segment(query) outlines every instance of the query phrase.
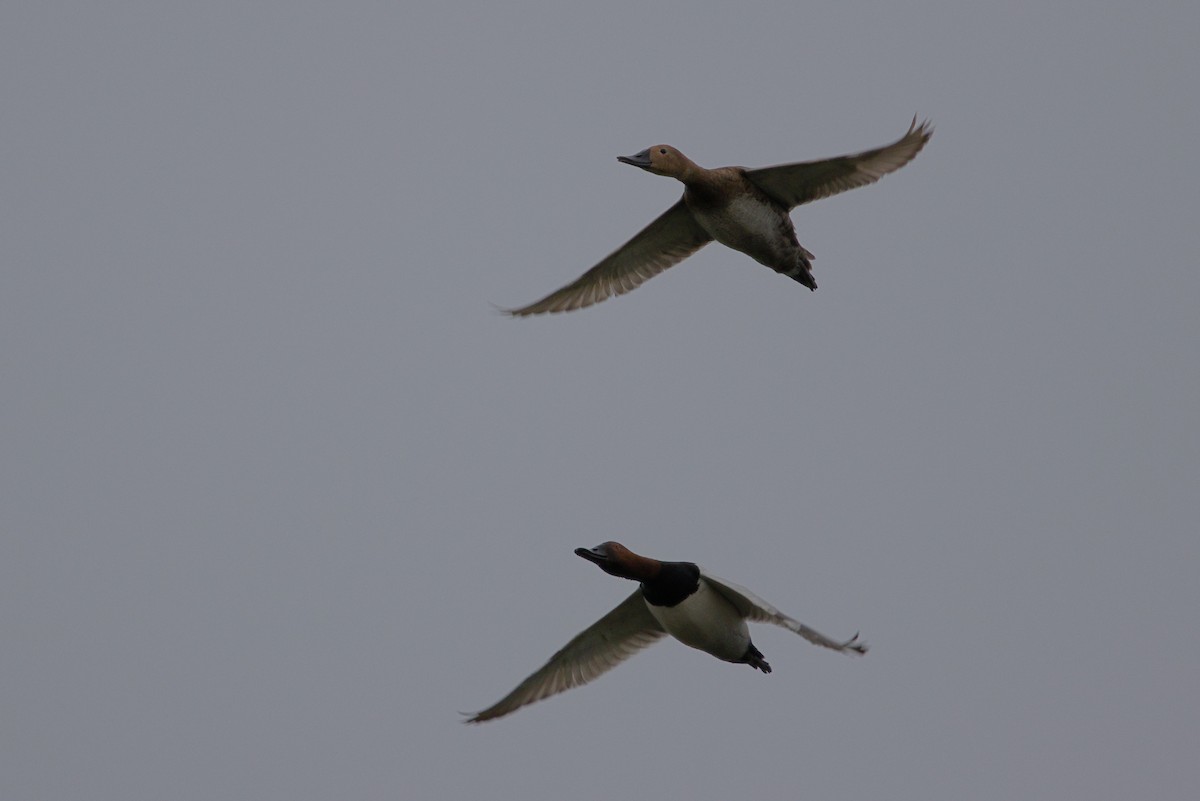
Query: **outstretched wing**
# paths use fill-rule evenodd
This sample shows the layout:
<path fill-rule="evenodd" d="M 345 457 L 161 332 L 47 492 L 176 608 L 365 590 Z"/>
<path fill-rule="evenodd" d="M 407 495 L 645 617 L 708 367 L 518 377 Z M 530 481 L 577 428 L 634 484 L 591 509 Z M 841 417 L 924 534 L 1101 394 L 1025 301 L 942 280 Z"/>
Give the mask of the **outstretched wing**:
<path fill-rule="evenodd" d="M 864 654 L 868 649 L 867 645 L 858 641 L 858 634 L 846 641 L 837 641 L 811 628 L 788 616 L 747 589 L 709 574 L 702 569 L 702 575 L 711 587 L 733 604 L 747 620 L 774 624 L 793 631 L 814 644 L 845 653 Z"/>
<path fill-rule="evenodd" d="M 711 240 L 681 199 L 621 247 L 586 272 L 577 280 L 536 302 L 520 308 L 507 310 L 512 316 L 526 316 L 549 312 L 562 312 L 583 308 L 611 297 L 629 292 L 653 276 L 680 262 Z"/>
<path fill-rule="evenodd" d="M 890 145 L 860 153 L 825 160 L 790 164 L 746 170 L 746 177 L 772 198 L 789 209 L 802 204 L 875 182 L 880 178 L 905 166 L 919 153 L 932 134 L 932 127 L 927 120 L 917 126 L 916 117 L 905 136 Z"/>
<path fill-rule="evenodd" d="M 465 722 L 475 723 L 493 719 L 510 713 L 521 707 L 587 683 L 608 671 L 637 652 L 665 636 L 665 632 L 650 613 L 640 587 L 619 605 L 573 639 L 553 656 L 544 666 L 520 683 L 511 693 L 494 705 L 472 716 Z"/>

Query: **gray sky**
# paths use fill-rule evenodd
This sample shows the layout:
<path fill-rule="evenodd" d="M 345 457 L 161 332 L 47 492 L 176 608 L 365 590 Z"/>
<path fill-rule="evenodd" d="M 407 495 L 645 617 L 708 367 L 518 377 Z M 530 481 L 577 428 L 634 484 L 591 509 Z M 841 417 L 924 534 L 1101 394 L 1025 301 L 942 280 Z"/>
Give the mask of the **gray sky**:
<path fill-rule="evenodd" d="M 1200 461 L 1200 166 L 1196 3 L 739 3 L 728 11 L 682 3 L 537 4 L 22 2 L 0 10 L 0 257 L 0 643 L 0 797 L 8 799 L 604 799 L 626 797 L 939 800 L 1183 798 L 1200 786 L 1198 465 Z M 616 163 L 615 157 L 668 141 L 705 166 L 757 166 L 838 155 L 893 141 L 917 112 L 937 128 L 917 161 L 878 184 L 800 209 L 794 216 L 822 289 L 814 293 L 716 245 L 629 295 L 571 315 L 511 321 L 492 308 L 531 302 L 575 277 L 677 199 L 680 185 Z M 487 707 L 632 589 L 571 554 L 612 537 L 649 556 L 696 561 L 833 636 L 861 631 L 872 653 L 848 660 L 774 627 L 753 630 L 775 672 L 767 677 L 666 641 L 592 684 L 482 727 L 463 726 L 457 713 Z"/>

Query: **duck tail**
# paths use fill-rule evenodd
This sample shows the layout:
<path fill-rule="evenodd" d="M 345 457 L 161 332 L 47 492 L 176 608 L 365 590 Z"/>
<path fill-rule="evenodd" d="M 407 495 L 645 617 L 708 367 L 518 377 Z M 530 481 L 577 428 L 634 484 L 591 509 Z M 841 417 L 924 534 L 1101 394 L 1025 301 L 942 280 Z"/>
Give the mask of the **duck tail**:
<path fill-rule="evenodd" d="M 801 246 L 798 251 L 795 264 L 789 270 L 780 270 L 781 274 L 785 275 L 815 291 L 818 287 L 812 274 L 812 267 L 811 260 L 816 257 Z"/>
<path fill-rule="evenodd" d="M 759 670 L 768 675 L 772 670 L 770 665 L 764 658 L 762 653 L 751 643 L 747 649 L 743 657 L 742 661 L 750 666 Z"/>

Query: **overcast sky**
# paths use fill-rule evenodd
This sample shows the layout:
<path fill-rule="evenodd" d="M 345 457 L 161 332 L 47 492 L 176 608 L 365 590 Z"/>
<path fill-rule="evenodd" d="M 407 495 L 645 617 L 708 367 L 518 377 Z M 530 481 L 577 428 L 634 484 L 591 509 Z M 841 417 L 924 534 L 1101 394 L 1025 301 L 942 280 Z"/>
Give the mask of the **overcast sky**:
<path fill-rule="evenodd" d="M 1200 4 L 1188 2 L 786 2 L 694 3 L 120 2 L 6 4 L 0 22 L 0 798 L 58 801 L 256 799 L 887 799 L 891 801 L 1188 798 L 1200 787 L 1200 578 L 1200 102 Z M 893 142 L 916 114 L 934 120 L 935 136 L 913 163 L 878 183 L 796 211 L 800 241 L 815 254 L 816 293 L 715 245 L 628 295 L 573 314 L 514 321 L 494 309 L 531 302 L 576 277 L 677 199 L 681 185 L 617 163 L 614 157 L 669 142 L 703 165 L 764 165 L 838 155 Z M 863 632 L 871 653 L 849 660 L 774 627 L 752 630 L 775 672 L 767 676 L 664 641 L 592 684 L 480 727 L 458 716 L 488 706 L 632 590 L 571 553 L 611 538 L 656 558 L 696 561 L 832 636 Z"/>

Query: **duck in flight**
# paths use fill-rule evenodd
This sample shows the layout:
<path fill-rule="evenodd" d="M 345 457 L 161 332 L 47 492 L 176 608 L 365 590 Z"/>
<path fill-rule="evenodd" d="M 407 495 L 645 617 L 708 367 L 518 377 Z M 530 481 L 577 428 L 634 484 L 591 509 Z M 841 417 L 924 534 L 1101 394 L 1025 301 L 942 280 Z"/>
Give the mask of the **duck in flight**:
<path fill-rule="evenodd" d="M 477 723 L 502 717 L 524 706 L 590 682 L 643 648 L 669 634 L 687 645 L 731 663 L 746 664 L 767 674 L 772 669 L 751 641 L 746 621 L 771 623 L 789 629 L 813 643 L 846 654 L 864 654 L 868 647 L 855 636 L 846 641 L 836 641 L 789 617 L 748 590 L 718 578 L 691 562 L 666 562 L 635 554 L 619 543 L 610 541 L 591 549 L 579 548 L 575 553 L 593 563 L 608 574 L 641 582 L 639 587 L 619 605 L 576 637 L 496 704 L 471 716 L 466 722 Z"/>
<path fill-rule="evenodd" d="M 789 212 L 797 206 L 867 184 L 903 167 L 919 153 L 933 132 L 928 120 L 918 125 L 915 118 L 907 133 L 893 144 L 853 155 L 756 169 L 737 167 L 702 169 L 671 145 L 656 145 L 631 156 L 617 157 L 620 162 L 681 181 L 685 188 L 682 198 L 621 247 L 570 284 L 529 305 L 506 311 L 515 317 L 580 309 L 634 289 L 646 280 L 680 262 L 713 239 L 814 290 L 818 287 L 811 273 L 813 254 L 799 244 Z"/>

